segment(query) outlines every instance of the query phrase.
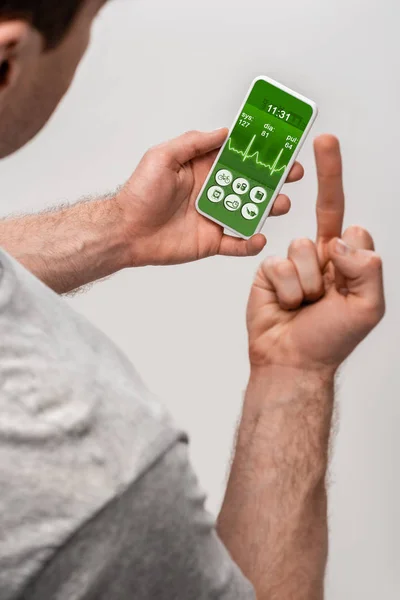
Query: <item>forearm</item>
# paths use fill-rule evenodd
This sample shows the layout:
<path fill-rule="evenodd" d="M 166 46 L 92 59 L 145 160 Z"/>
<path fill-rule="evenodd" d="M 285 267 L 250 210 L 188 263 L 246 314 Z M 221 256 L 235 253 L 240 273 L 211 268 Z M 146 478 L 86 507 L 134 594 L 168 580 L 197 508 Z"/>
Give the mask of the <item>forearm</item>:
<path fill-rule="evenodd" d="M 129 259 L 122 215 L 114 198 L 106 198 L 98 200 L 78 203 L 70 207 L 47 211 L 39 214 L 0 220 L 0 245 L 47 285 L 59 293 L 65 293 L 107 276 L 127 266 Z"/>
<path fill-rule="evenodd" d="M 321 600 L 323 596 L 323 584 L 327 555 L 327 505 L 325 481 L 333 403 L 333 379 L 282 368 L 271 368 L 252 372 L 247 392 L 230 479 L 218 526 L 220 535 L 235 560 L 255 587 L 258 600 Z"/>

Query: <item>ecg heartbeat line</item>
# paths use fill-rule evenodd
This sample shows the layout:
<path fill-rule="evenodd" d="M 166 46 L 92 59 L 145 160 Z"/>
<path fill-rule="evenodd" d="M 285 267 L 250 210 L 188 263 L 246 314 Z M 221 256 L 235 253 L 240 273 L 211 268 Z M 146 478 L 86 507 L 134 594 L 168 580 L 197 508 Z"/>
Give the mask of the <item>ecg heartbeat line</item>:
<path fill-rule="evenodd" d="M 261 161 L 259 157 L 259 151 L 255 151 L 254 153 L 250 154 L 251 149 L 253 144 L 256 137 L 256 133 L 251 140 L 245 151 L 238 150 L 232 146 L 232 140 L 229 138 L 228 147 L 229 150 L 242 156 L 244 162 L 249 159 L 255 159 L 256 164 L 260 166 L 264 167 L 270 170 L 271 175 L 282 171 L 286 169 L 287 165 L 284 165 L 278 168 L 278 164 L 284 150 L 283 147 L 280 151 L 271 166 Z"/>

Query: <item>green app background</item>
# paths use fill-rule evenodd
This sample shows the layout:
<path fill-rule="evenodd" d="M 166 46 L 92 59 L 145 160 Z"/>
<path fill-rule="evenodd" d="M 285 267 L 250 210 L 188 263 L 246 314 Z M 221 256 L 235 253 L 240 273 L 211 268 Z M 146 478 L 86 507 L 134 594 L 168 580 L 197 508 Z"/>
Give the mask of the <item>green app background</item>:
<path fill-rule="evenodd" d="M 221 155 L 211 174 L 198 203 L 201 211 L 215 218 L 232 229 L 246 236 L 253 235 L 276 189 L 279 185 L 287 165 L 292 157 L 312 116 L 313 111 L 310 105 L 294 97 L 264 80 L 257 80 L 250 93 Z M 259 210 L 259 215 L 251 220 L 244 219 L 241 210 L 246 203 L 253 203 L 250 197 L 251 188 L 261 185 L 268 194 L 263 202 L 255 204 Z M 239 196 L 242 204 L 238 210 L 230 211 L 223 205 L 227 195 L 235 193 L 233 186 L 238 177 L 244 178 L 251 184 L 248 192 Z M 232 175 L 232 182 L 228 185 L 221 186 L 224 192 L 224 199 L 218 202 L 211 202 L 207 196 L 208 190 L 213 186 L 221 184 L 215 177 L 220 169 L 228 169 Z"/>

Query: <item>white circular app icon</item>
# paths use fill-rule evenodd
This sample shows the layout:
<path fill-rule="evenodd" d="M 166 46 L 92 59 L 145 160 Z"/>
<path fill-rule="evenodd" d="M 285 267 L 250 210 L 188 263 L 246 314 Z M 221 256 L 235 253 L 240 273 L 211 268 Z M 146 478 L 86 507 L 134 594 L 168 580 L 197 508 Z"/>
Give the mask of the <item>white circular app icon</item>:
<path fill-rule="evenodd" d="M 256 203 L 261 203 L 265 201 L 267 197 L 267 192 L 263 187 L 259 186 L 252 188 L 250 195 L 251 200 Z"/>
<path fill-rule="evenodd" d="M 233 176 L 231 172 L 227 169 L 220 169 L 216 174 L 215 179 L 217 183 L 221 186 L 227 186 L 231 184 L 233 179 Z"/>
<path fill-rule="evenodd" d="M 234 192 L 237 194 L 242 195 L 248 192 L 250 187 L 250 185 L 248 181 L 244 178 L 237 178 L 233 183 L 232 187 L 233 187 Z"/>
<path fill-rule="evenodd" d="M 210 187 L 207 193 L 207 196 L 210 201 L 216 203 L 222 201 L 225 195 L 225 193 L 223 189 L 219 186 L 213 186 L 211 187 Z"/>
<path fill-rule="evenodd" d="M 226 197 L 226 198 L 224 202 L 224 205 L 227 210 L 231 211 L 235 211 L 239 209 L 241 205 L 241 199 L 237 196 L 235 194 L 231 194 Z"/>
<path fill-rule="evenodd" d="M 259 208 L 256 204 L 248 203 L 243 206 L 241 211 L 242 215 L 246 220 L 250 220 L 254 219 L 258 216 L 259 212 Z"/>

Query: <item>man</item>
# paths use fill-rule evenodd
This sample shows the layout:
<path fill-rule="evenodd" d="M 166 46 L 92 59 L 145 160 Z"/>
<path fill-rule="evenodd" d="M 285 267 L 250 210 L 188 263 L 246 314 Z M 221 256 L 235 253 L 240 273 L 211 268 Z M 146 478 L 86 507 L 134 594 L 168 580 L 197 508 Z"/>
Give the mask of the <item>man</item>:
<path fill-rule="evenodd" d="M 248 255 L 260 252 L 266 240 L 259 234 L 247 242 L 223 235 L 222 229 L 196 214 L 193 203 L 227 130 L 208 133 L 191 132 L 148 152 L 129 181 L 116 196 L 54 212 L 2 221 L 0 230 L 0 330 L 0 599 L 73 600 L 139 598 L 321 600 L 327 551 L 326 502 L 325 481 L 335 373 L 340 364 L 379 321 L 384 311 L 381 263 L 369 234 L 360 228 L 350 228 L 341 236 L 344 203 L 339 143 L 331 136 L 321 136 L 315 143 L 319 188 L 317 204 L 318 241 L 298 240 L 290 245 L 287 258 L 264 260 L 252 287 L 247 315 L 251 372 L 226 496 L 216 527 L 204 508 L 204 497 L 189 466 L 186 437 L 176 429 L 159 402 L 148 393 L 130 364 L 108 340 L 72 310 L 44 284 L 61 294 L 126 267 L 184 262 L 217 254 Z M 2 157 L 21 146 L 42 127 L 67 88 L 87 43 L 91 23 L 103 3 L 98 0 L 65 0 L 58 3 L 30 0 L 0 0 L 0 76 L 0 145 Z M 275 202 L 274 214 L 287 212 L 290 201 L 283 195 Z M 294 181 L 302 176 L 302 168 L 296 164 L 290 178 Z"/>

